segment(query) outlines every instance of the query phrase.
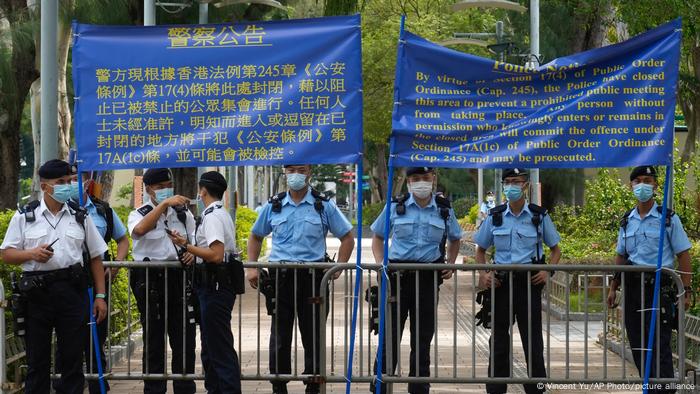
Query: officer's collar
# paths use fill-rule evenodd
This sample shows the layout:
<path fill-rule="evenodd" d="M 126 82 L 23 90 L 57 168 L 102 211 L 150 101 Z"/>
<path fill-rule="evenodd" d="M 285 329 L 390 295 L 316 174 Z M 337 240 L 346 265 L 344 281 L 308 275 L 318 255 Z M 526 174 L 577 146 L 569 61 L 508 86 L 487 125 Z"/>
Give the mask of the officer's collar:
<path fill-rule="evenodd" d="M 312 190 L 310 186 L 308 186 L 307 192 L 304 197 L 299 203 L 298 205 L 302 205 L 303 203 L 307 203 L 313 205 L 315 201 L 314 197 L 313 197 L 311 192 Z M 285 198 L 283 199 L 282 204 L 283 205 L 289 204 L 294 205 L 294 202 L 291 197 L 291 192 L 287 191 Z"/>
<path fill-rule="evenodd" d="M 647 214 L 646 216 L 659 217 L 660 217 L 660 214 L 657 209 L 658 206 L 656 202 L 654 202 L 651 208 Z M 638 211 L 638 207 L 635 207 L 633 211 L 630 216 L 641 220 L 641 216 L 640 216 Z"/>
<path fill-rule="evenodd" d="M 419 207 L 420 207 L 414 198 L 413 193 L 410 193 L 409 199 L 405 201 L 407 206 L 413 204 Z M 423 208 L 429 208 L 434 207 L 436 206 L 435 199 L 435 195 L 431 193 L 431 197 L 430 202 Z"/>
<path fill-rule="evenodd" d="M 521 216 L 524 213 L 531 215 L 531 211 L 529 209 L 529 204 L 527 200 L 525 200 L 525 203 L 520 213 Z M 505 215 L 509 214 L 515 217 L 517 216 L 511 211 L 510 207 L 510 203 L 506 203 L 506 207 Z"/>
<path fill-rule="evenodd" d="M 209 204 L 205 209 L 206 210 L 213 207 L 214 208 L 219 208 L 223 206 L 222 201 L 220 200 L 216 200 Z"/>
<path fill-rule="evenodd" d="M 36 211 L 35 212 L 36 215 L 43 215 L 44 211 L 48 211 L 50 214 L 51 212 L 45 202 L 44 198 L 52 198 L 49 196 L 44 195 L 40 200 L 40 204 Z M 65 203 L 64 203 L 61 208 L 56 215 L 60 215 L 62 211 L 69 211 L 69 206 Z"/>

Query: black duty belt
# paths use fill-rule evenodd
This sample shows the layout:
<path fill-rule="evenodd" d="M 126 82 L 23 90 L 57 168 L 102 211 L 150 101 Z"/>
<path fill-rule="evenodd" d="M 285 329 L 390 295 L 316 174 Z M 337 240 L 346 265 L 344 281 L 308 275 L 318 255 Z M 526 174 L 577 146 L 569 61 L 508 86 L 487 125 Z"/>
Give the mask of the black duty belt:
<path fill-rule="evenodd" d="M 76 263 L 66 268 L 49 271 L 40 271 L 24 272 L 20 280 L 19 285 L 20 290 L 24 292 L 30 291 L 34 289 L 47 287 L 49 285 L 56 282 L 67 281 L 72 281 L 79 283 L 85 279 L 85 271 L 80 263 Z"/>

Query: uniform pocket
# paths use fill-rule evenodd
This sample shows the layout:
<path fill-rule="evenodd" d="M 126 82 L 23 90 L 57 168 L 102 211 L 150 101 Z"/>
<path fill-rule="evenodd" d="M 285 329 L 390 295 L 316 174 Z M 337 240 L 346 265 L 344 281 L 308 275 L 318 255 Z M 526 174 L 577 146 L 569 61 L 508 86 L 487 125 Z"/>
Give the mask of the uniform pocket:
<path fill-rule="evenodd" d="M 445 230 L 445 221 L 441 218 L 431 217 L 429 221 L 428 232 L 428 239 L 433 242 L 440 242 L 444 236 Z"/>
<path fill-rule="evenodd" d="M 49 243 L 53 241 L 46 242 L 45 238 L 48 233 L 46 229 L 38 226 L 36 226 L 28 229 L 27 230 L 24 235 L 25 241 L 24 249 L 31 249 L 37 247 L 43 243 Z"/>
<path fill-rule="evenodd" d="M 511 230 L 509 229 L 495 228 L 492 232 L 494 241 L 494 245 L 497 251 L 510 251 L 511 243 Z"/>
<path fill-rule="evenodd" d="M 405 218 L 398 218 L 394 220 L 393 227 L 394 236 L 397 238 L 408 238 L 413 236 L 414 228 L 415 223 L 413 219 Z"/>
<path fill-rule="evenodd" d="M 303 234 L 309 237 L 314 239 L 323 237 L 323 233 L 322 222 L 320 216 L 316 215 L 305 217 L 302 223 L 302 228 Z"/>
<path fill-rule="evenodd" d="M 519 242 L 524 250 L 530 250 L 535 251 L 537 246 L 537 232 L 533 225 L 528 227 L 522 228 L 516 230 L 518 237 Z"/>

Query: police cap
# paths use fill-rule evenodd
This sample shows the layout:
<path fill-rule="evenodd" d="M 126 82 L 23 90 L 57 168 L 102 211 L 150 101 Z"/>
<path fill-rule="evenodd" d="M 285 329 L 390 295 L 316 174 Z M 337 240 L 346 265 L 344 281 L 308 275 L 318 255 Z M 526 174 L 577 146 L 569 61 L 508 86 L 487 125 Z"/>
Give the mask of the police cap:
<path fill-rule="evenodd" d="M 205 187 L 209 190 L 216 191 L 223 193 L 227 188 L 227 183 L 223 175 L 216 171 L 210 171 L 202 174 L 199 180 L 199 187 Z"/>
<path fill-rule="evenodd" d="M 407 168 L 406 169 L 406 176 L 417 175 L 415 174 L 421 175 L 430 173 L 434 173 L 434 169 L 430 167 L 409 167 Z"/>
<path fill-rule="evenodd" d="M 639 176 L 651 176 L 655 178 L 657 177 L 657 173 L 655 167 L 647 165 L 643 166 L 641 166 L 635 167 L 632 171 L 630 175 L 630 181 L 632 181 Z"/>
<path fill-rule="evenodd" d="M 144 173 L 143 178 L 143 183 L 148 186 L 151 185 L 163 182 L 172 181 L 172 175 L 169 169 L 165 168 L 152 168 L 154 169 L 149 169 Z"/>
<path fill-rule="evenodd" d="M 55 179 L 60 178 L 67 175 L 72 175 L 72 170 L 70 165 L 66 161 L 55 159 L 53 159 L 46 162 L 39 168 L 38 173 L 39 177 L 45 179 Z"/>
<path fill-rule="evenodd" d="M 519 176 L 527 177 L 529 176 L 527 170 L 526 170 L 522 168 L 510 168 L 508 169 L 504 169 L 502 173 L 502 180 L 504 180 L 509 177 L 521 177 Z"/>

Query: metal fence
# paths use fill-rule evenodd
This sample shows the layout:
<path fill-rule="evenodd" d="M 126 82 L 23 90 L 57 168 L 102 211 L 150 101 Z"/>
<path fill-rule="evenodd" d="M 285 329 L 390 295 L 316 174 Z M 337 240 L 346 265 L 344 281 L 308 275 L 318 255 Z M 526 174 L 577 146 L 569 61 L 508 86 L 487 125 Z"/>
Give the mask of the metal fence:
<path fill-rule="evenodd" d="M 352 361 L 352 383 L 365 391 L 376 378 L 374 367 L 378 338 L 367 330 L 373 312 L 365 300 L 365 290 L 378 283 L 379 274 L 389 278 L 397 272 L 425 272 L 436 295 L 433 300 L 433 333 L 430 350 L 430 376 L 408 376 L 410 345 L 408 323 L 396 352 L 396 369 L 385 374 L 382 379 L 389 392 L 406 392 L 402 385 L 409 383 L 431 383 L 435 385 L 454 385 L 499 383 L 516 384 L 530 383 L 553 384 L 582 383 L 642 383 L 633 363 L 609 351 L 609 341 L 618 336 L 627 348 L 626 334 L 619 324 L 610 324 L 608 319 L 591 319 L 589 315 L 596 309 L 590 307 L 594 302 L 607 314 L 614 313 L 604 303 L 609 286 L 607 277 L 621 270 L 623 284 L 632 275 L 651 276 L 655 267 L 582 265 L 576 266 L 537 266 L 538 270 L 558 272 L 541 290 L 542 304 L 552 305 L 555 295 L 565 307 L 564 317 L 558 318 L 543 306 L 542 329 L 546 377 L 533 377 L 531 351 L 526 355 L 515 335 L 520 332 L 513 317 L 514 304 L 524 302 L 531 311 L 532 286 L 527 286 L 527 299 L 509 303 L 510 340 L 508 344 L 509 370 L 507 376 L 495 377 L 489 350 L 495 344 L 490 330 L 477 325 L 474 317 L 482 307 L 476 301 L 478 271 L 495 268 L 491 265 L 390 264 L 386 273 L 379 264 L 363 264 L 360 293 L 354 294 L 355 264 L 309 263 L 285 264 L 246 263 L 245 267 L 271 270 L 284 269 L 292 275 L 296 295 L 299 275 L 320 275 L 320 290 L 307 301 L 319 305 L 319 332 L 314 331 L 312 347 L 318 350 L 318 357 L 313 357 L 315 374 L 303 374 L 304 358 L 298 322 L 295 317 L 291 356 L 291 373 L 271 374 L 268 363 L 272 319 L 278 318 L 266 314 L 265 299 L 261 293 L 248 287 L 245 295 L 237 297 L 232 318 L 235 346 L 240 359 L 242 380 L 267 381 L 299 381 L 320 383 L 324 393 L 327 385 L 344 385 L 348 380 L 348 362 Z M 168 366 L 171 353 L 167 347 L 162 355 L 166 368 L 164 373 L 143 373 L 149 369 L 134 354 L 134 344 L 149 330 L 148 321 L 140 328 L 131 319 L 135 304 L 129 288 L 125 330 L 125 359 L 117 365 L 108 362 L 104 378 L 111 380 L 202 380 L 204 375 L 199 367 L 193 374 L 176 374 Z M 396 288 L 387 292 L 386 319 L 385 343 L 390 345 L 401 336 L 395 318 L 390 312 L 392 302 L 401 311 L 400 302 L 413 302 L 400 295 L 410 290 L 401 286 L 415 286 L 415 303 L 420 304 L 419 275 L 413 275 L 409 281 L 395 281 Z M 107 266 L 128 268 L 126 273 L 130 278 L 134 268 L 144 269 L 147 277 L 158 271 L 163 272 L 167 283 L 169 269 L 179 269 L 179 262 L 106 262 Z M 528 284 L 533 274 L 531 265 L 499 265 L 498 270 L 505 273 L 503 279 L 509 290 L 509 299 L 513 298 L 513 282 L 519 275 L 526 275 Z M 583 319 L 578 322 L 569 319 L 572 292 L 567 288 L 575 274 L 581 287 L 578 301 Z M 686 373 L 686 357 L 679 357 L 674 361 L 675 377 L 667 378 L 652 377 L 651 382 L 683 384 Z M 685 354 L 685 312 L 681 302 L 677 316 L 679 328 L 675 343 L 675 354 Z M 348 360 L 354 297 L 360 298 L 353 360 Z M 8 389 L 7 380 L 8 342 L 4 341 L 0 353 L 0 377 L 3 389 Z M 675 271 L 663 271 L 682 291 L 683 287 Z M 452 270 L 454 275 L 442 284 L 438 283 L 441 270 Z M 182 294 L 166 294 L 165 301 L 186 296 L 184 288 Z M 534 332 L 530 332 L 524 348 L 531 349 Z M 554 281 L 564 284 L 565 291 L 556 293 Z M 416 307 L 414 319 L 422 321 L 420 308 Z M 388 351 L 386 365 L 392 366 L 392 353 Z M 98 375 L 87 370 L 86 377 L 94 380 Z M 0 320 L 0 334 L 4 335 L 5 322 Z M 603 298 L 590 299 L 595 292 L 601 293 Z M 624 311 L 627 301 L 623 298 L 619 308 Z M 491 288 L 493 310 L 496 290 Z M 108 355 L 113 346 L 109 340 L 106 345 Z M 529 316 L 525 328 L 532 331 Z M 640 308 L 650 313 L 650 304 Z M 276 280 L 273 286 L 279 291 L 280 282 Z M 187 272 L 175 271 L 186 279 Z M 178 324 L 187 325 L 184 318 Z M 109 311 L 113 310 L 110 296 Z M 491 314 L 491 328 L 495 324 Z M 148 343 L 143 351 L 148 352 Z"/>

